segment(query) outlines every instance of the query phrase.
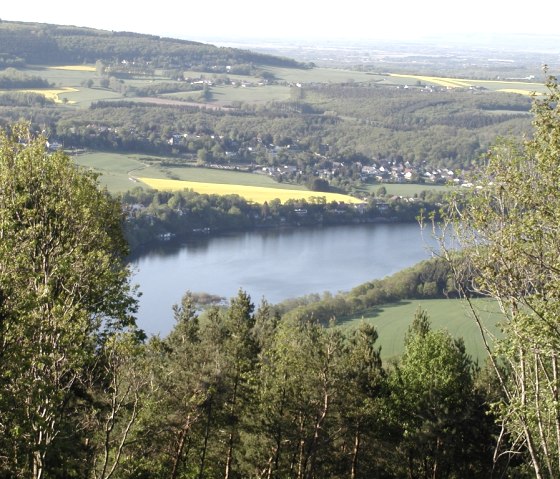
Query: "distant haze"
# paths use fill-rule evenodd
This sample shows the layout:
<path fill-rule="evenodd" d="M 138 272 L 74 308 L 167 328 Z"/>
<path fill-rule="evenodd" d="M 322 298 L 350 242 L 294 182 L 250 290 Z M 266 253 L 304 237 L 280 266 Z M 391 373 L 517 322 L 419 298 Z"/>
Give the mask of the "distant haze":
<path fill-rule="evenodd" d="M 336 39 L 389 39 L 416 40 L 444 34 L 535 34 L 552 35 L 557 33 L 557 19 L 560 12 L 560 2 L 544 0 L 536 3 L 516 4 L 510 0 L 475 0 L 455 4 L 440 0 L 421 2 L 417 0 L 403 0 L 396 2 L 334 2 L 286 0 L 272 4 L 254 0 L 235 2 L 228 0 L 215 0 L 211 2 L 183 2 L 176 0 L 162 0 L 156 3 L 147 2 L 142 5 L 103 0 L 77 5 L 75 1 L 62 0 L 55 2 L 33 2 L 32 8 L 27 2 L 3 2 L 0 17 L 5 20 L 49 23 L 81 26 L 120 31 L 128 31 L 204 41 L 221 38 L 317 39 L 322 41 Z"/>

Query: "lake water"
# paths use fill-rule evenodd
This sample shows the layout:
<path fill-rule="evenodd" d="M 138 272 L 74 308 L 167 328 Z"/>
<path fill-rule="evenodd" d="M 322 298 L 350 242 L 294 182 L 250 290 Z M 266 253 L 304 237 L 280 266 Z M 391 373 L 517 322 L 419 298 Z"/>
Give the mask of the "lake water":
<path fill-rule="evenodd" d="M 347 291 L 362 283 L 387 276 L 431 256 L 430 248 L 434 243 L 429 231 L 424 232 L 415 224 L 374 224 L 274 231 L 255 231 L 220 237 L 197 238 L 181 245 L 163 243 L 160 248 L 133 261 L 134 279 L 142 293 L 137 323 L 149 334 L 167 334 L 173 326 L 172 305 L 178 303 L 185 291 L 205 292 L 231 298 L 242 288 L 249 294 L 256 305 L 265 297 L 272 304 L 289 298 L 315 293 Z"/>

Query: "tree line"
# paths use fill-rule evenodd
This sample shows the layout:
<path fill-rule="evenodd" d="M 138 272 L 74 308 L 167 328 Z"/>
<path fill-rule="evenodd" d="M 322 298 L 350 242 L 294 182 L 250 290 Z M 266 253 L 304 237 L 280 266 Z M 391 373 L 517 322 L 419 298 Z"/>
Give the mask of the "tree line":
<path fill-rule="evenodd" d="M 441 195 L 422 195 L 412 200 L 397 197 L 384 199 L 372 198 L 358 207 L 350 204 L 335 202 L 327 202 L 318 191 L 315 200 L 289 200 L 282 203 L 277 199 L 258 204 L 250 202 L 238 195 L 211 195 L 197 193 L 191 190 L 185 190 L 173 192 L 146 190 L 138 187 L 120 196 L 126 215 L 124 228 L 126 237 L 133 252 L 152 246 L 163 236 L 170 235 L 180 241 L 204 231 L 213 234 L 218 234 L 262 228 L 321 226 L 375 222 L 404 222 L 417 221 L 418 216 L 436 213 Z"/>
<path fill-rule="evenodd" d="M 473 279 L 465 276 L 458 285 L 452 267 L 443 258 L 431 258 L 384 278 L 370 281 L 353 288 L 348 292 L 316 294 L 285 300 L 274 306 L 283 317 L 295 317 L 319 321 L 323 324 L 327 324 L 333 317 L 342 320 L 353 317 L 357 317 L 373 307 L 405 300 L 416 299 L 459 298 L 466 284 Z"/>
<path fill-rule="evenodd" d="M 47 88 L 52 85 L 47 80 L 35 75 L 28 75 L 14 68 L 8 68 L 0 74 L 0 89 L 10 89 L 41 88 Z"/>

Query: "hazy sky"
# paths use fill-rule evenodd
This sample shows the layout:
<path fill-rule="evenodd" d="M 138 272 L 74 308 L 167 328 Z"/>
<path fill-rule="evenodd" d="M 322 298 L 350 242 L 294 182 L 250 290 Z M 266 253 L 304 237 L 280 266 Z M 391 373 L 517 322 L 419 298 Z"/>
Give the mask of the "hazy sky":
<path fill-rule="evenodd" d="M 363 0 L 359 1 L 311 0 L 284 0 L 273 2 L 250 0 L 166 0 L 139 2 L 128 2 L 116 0 L 95 0 L 79 2 L 75 0 L 33 1 L 12 0 L 1 2 L 0 19 L 86 26 L 110 30 L 122 30 L 203 41 L 215 38 L 305 38 L 309 39 L 372 38 L 399 38 L 406 39 L 441 33 L 533 33 L 558 34 L 558 20 L 560 12 L 560 2 L 553 0 L 517 3 L 511 0 L 472 0 L 465 2 L 442 0 Z M 539 10 L 531 10 L 532 5 Z"/>

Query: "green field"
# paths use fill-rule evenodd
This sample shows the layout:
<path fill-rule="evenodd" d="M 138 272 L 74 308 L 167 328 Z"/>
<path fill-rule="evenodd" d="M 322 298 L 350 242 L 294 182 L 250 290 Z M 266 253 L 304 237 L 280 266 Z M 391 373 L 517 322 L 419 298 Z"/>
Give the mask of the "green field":
<path fill-rule="evenodd" d="M 73 156 L 75 162 L 79 165 L 92 170 L 100 174 L 99 182 L 113 193 L 123 192 L 142 185 L 130 179 L 132 173 L 137 173 L 141 170 L 145 174 L 155 178 L 166 178 L 165 173 L 160 169 L 156 167 L 150 166 L 143 162 L 144 155 L 131 155 L 114 153 L 95 152 L 91 153 L 84 153 Z"/>
<path fill-rule="evenodd" d="M 164 168 L 168 173 L 167 178 L 188 181 L 207 183 L 234 184 L 259 187 L 266 187 L 278 189 L 306 190 L 305 186 L 294 184 L 277 182 L 267 175 L 222 169 L 193 167 L 185 167 L 173 168 Z M 145 176 L 144 174 L 139 176 Z"/>
<path fill-rule="evenodd" d="M 77 87 L 85 80 L 97 78 L 96 72 L 80 69 L 81 65 L 76 67 L 76 69 L 68 69 L 48 67 L 37 65 L 25 69 L 24 71 L 28 74 L 42 77 L 55 84 L 55 86 L 70 86 Z"/>
<path fill-rule="evenodd" d="M 167 158 L 142 155 L 138 154 L 127 154 L 95 152 L 74 155 L 75 163 L 100 173 L 100 183 L 108 188 L 112 193 L 123 192 L 139 186 L 148 187 L 140 182 L 134 182 L 131 177 L 145 177 L 158 179 L 177 180 L 206 183 L 211 183 L 271 188 L 282 190 L 296 190 L 307 191 L 304 186 L 277 182 L 267 175 L 222 169 L 201 168 L 192 166 L 188 167 L 165 167 L 159 166 L 159 162 L 167 160 Z"/>
<path fill-rule="evenodd" d="M 282 85 L 252 86 L 243 87 L 228 85 L 219 85 L 212 88 L 212 99 L 218 102 L 244 102 L 253 104 L 264 103 L 275 101 L 285 101 L 290 99 L 290 87 Z"/>
<path fill-rule="evenodd" d="M 527 94 L 533 91 L 544 92 L 545 86 L 539 83 L 516 81 L 479 80 L 384 73 L 372 73 L 332 68 L 295 69 L 289 68 L 266 67 L 262 70 L 272 75 L 279 84 L 258 85 L 261 79 L 255 76 L 229 75 L 214 75 L 191 71 L 184 72 L 187 77 L 212 79 L 222 76 L 236 82 L 236 85 L 215 85 L 210 88 L 212 96 L 210 104 L 227 105 L 238 102 L 253 104 L 290 100 L 292 86 L 298 82 L 302 85 L 316 83 L 332 84 L 343 83 L 357 83 L 399 86 L 422 84 L 453 88 L 464 88 L 477 87 L 489 90 Z M 77 91 L 61 95 L 60 100 L 66 100 L 72 107 L 87 108 L 93 102 L 101 100 L 135 99 L 107 89 L 99 87 L 99 78 L 94 65 L 82 65 L 66 66 L 59 67 L 48 67 L 36 66 L 25 69 L 26 73 L 44 78 L 53 84 L 56 89 L 74 87 Z M 130 87 L 140 87 L 160 82 L 171 83 L 170 79 L 157 75 L 128 79 L 123 82 Z M 159 98 L 171 100 L 190 100 L 199 98 L 199 91 L 163 94 Z M 89 80 L 94 80 L 94 88 L 87 88 L 83 83 Z M 239 86 L 246 82 L 246 87 Z"/>
<path fill-rule="evenodd" d="M 88 108 L 93 102 L 105 100 L 115 100 L 122 99 L 122 95 L 107 89 L 92 87 L 94 88 L 89 88 L 80 86 L 75 88 L 79 91 L 67 93 L 61 96 L 65 97 L 73 104 L 79 107 Z"/>
<path fill-rule="evenodd" d="M 379 335 L 379 343 L 382 348 L 382 356 L 384 360 L 396 357 L 402 354 L 404 346 L 404 337 L 414 317 L 415 311 L 420 307 L 428 313 L 433 329 L 446 329 L 455 337 L 460 337 L 464 339 L 467 352 L 481 364 L 486 356 L 479 329 L 467 307 L 466 303 L 460 300 L 436 299 L 438 300 L 411 300 L 372 308 L 363 317 L 344 320 L 340 323 L 342 328 L 355 328 L 362 320 L 375 325 Z M 497 305 L 487 300 L 476 300 L 475 304 L 480 311 L 485 324 L 492 333 L 498 334 L 497 322 L 498 318 Z"/>

